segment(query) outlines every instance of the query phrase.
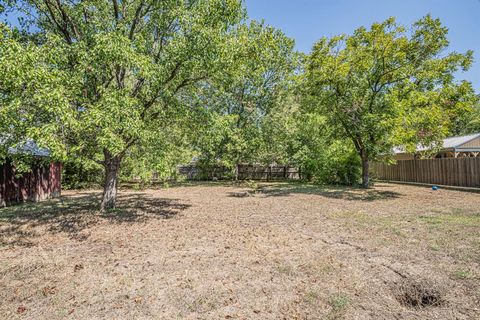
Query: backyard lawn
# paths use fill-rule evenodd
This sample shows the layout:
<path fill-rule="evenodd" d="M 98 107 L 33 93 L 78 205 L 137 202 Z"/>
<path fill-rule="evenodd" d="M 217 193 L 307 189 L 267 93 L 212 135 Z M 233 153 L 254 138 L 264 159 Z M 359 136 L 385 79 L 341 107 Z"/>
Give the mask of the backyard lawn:
<path fill-rule="evenodd" d="M 186 319 L 480 319 L 480 194 L 440 189 L 436 192 L 428 188 L 380 183 L 370 190 L 315 186 L 293 183 L 247 184 L 207 183 L 143 190 L 121 189 L 117 210 L 104 215 L 96 212 L 101 195 L 100 191 L 65 191 L 60 199 L 0 209 L 0 319 L 131 319 L 135 318 Z"/>

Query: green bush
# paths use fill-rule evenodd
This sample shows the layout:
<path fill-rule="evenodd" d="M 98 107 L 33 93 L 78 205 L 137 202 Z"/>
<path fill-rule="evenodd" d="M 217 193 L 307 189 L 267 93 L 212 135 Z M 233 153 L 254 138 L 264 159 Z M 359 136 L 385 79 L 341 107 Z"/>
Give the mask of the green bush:
<path fill-rule="evenodd" d="M 67 189 L 77 189 L 98 188 L 102 186 L 103 172 L 104 170 L 102 166 L 98 164 L 92 164 L 88 165 L 85 163 L 68 161 L 63 164 L 62 181 L 62 188 Z"/>
<path fill-rule="evenodd" d="M 354 150 L 347 145 L 344 144 L 337 141 L 330 145 L 325 144 L 323 150 L 316 155 L 313 153 L 305 158 L 301 166 L 302 178 L 316 183 L 325 184 L 358 185 L 361 175 L 361 169 L 360 160 Z"/>

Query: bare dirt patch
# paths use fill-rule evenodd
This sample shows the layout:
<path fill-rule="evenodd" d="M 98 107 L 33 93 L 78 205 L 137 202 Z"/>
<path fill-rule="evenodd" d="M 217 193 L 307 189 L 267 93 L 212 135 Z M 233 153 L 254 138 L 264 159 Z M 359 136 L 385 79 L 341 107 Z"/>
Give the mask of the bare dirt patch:
<path fill-rule="evenodd" d="M 443 297 L 445 289 L 440 285 L 430 280 L 406 279 L 396 286 L 396 291 L 397 300 L 406 307 L 418 308 L 422 308 L 439 306 L 445 303 Z"/>
<path fill-rule="evenodd" d="M 480 194 L 388 184 L 380 184 L 369 190 L 313 186 L 302 184 L 273 183 L 256 186 L 209 183 L 139 191 L 121 190 L 119 209 L 104 215 L 96 212 L 100 192 L 66 192 L 59 200 L 0 209 L 0 318 L 99 319 L 127 318 L 202 319 L 480 319 Z"/>

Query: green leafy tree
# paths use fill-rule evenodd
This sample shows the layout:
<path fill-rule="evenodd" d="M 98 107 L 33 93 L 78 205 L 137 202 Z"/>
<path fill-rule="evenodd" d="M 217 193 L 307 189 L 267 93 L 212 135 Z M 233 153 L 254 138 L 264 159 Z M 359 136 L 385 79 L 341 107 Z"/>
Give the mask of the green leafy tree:
<path fill-rule="evenodd" d="M 467 82 L 455 83 L 454 78 L 455 71 L 468 69 L 472 62 L 472 52 L 461 54 L 454 52 L 444 53 L 448 46 L 447 30 L 439 20 L 427 16 L 414 23 L 410 31 L 396 23 L 394 18 L 372 25 L 370 29 L 359 28 L 351 35 L 341 35 L 329 39 L 323 38 L 315 44 L 306 65 L 306 100 L 305 105 L 325 115 L 337 134 L 338 138 L 351 140 L 362 162 L 362 185 L 366 188 L 369 184 L 369 161 L 376 160 L 382 156 L 390 154 L 393 146 L 402 145 L 411 151 L 417 143 L 434 144 L 447 134 L 451 125 L 451 120 L 458 112 L 471 107 L 475 98 L 471 85 Z"/>
<path fill-rule="evenodd" d="M 287 164 L 297 167 L 301 174 L 302 179 L 321 184 L 332 184 L 355 185 L 359 180 L 359 161 L 352 143 L 335 137 L 335 132 L 325 116 L 316 112 L 305 112 L 301 97 L 296 89 L 288 92 L 266 118 L 262 130 L 266 140 L 258 155 L 267 161 Z M 301 86 L 302 82 L 296 83 Z"/>
<path fill-rule="evenodd" d="M 121 174 L 122 179 L 129 181 L 133 178 L 138 179 L 143 183 L 148 183 L 155 179 L 166 181 L 173 178 L 178 178 L 177 166 L 181 163 L 185 163 L 191 160 L 193 156 L 191 148 L 191 136 L 194 132 L 195 126 L 191 126 L 199 120 L 195 118 L 195 113 L 186 110 L 187 114 L 175 117 L 170 117 L 163 125 L 163 130 L 150 137 L 151 141 L 147 140 L 132 147 L 126 155 Z M 162 141 L 161 147 L 157 146 L 158 141 Z"/>
<path fill-rule="evenodd" d="M 65 125 L 71 125 L 74 121 L 74 115 L 68 104 L 68 87 L 69 79 L 67 73 L 56 68 L 55 65 L 61 58 L 62 51 L 55 47 L 38 46 L 31 42 L 25 43 L 21 34 L 12 30 L 5 25 L 0 23 L 0 85 L 0 163 L 5 161 L 9 147 L 22 148 L 29 138 L 35 140 L 38 144 L 51 146 L 52 157 L 59 159 L 64 159 L 67 151 L 63 142 L 64 138 L 62 131 Z M 9 154 L 19 171 L 26 171 L 30 161 L 20 154 Z M 55 40 L 50 38 L 48 41 L 53 44 Z"/>
<path fill-rule="evenodd" d="M 326 117 L 317 113 L 309 113 L 297 112 L 293 118 L 294 128 L 289 138 L 290 146 L 288 150 L 292 160 L 290 162 L 296 164 L 300 169 L 302 178 L 306 180 L 321 184 L 331 184 L 356 185 L 360 176 L 358 157 L 352 143 L 348 140 L 336 139 L 333 129 L 328 123 Z"/>
<path fill-rule="evenodd" d="M 468 123 L 466 131 L 469 133 L 476 133 L 480 132 L 480 103 L 477 103 L 477 104 L 468 121 Z M 480 97 L 479 100 L 480 102 Z"/>
<path fill-rule="evenodd" d="M 58 79 L 54 73 L 61 74 L 59 89 L 63 94 L 52 99 L 53 106 L 34 104 L 38 113 L 51 109 L 53 114 L 61 120 L 62 126 L 53 125 L 51 135 L 59 137 L 61 132 L 67 132 L 61 146 L 49 143 L 43 144 L 54 150 L 67 149 L 68 155 L 103 164 L 105 173 L 103 198 L 101 205 L 102 210 L 115 207 L 118 179 L 122 162 L 132 148 L 154 143 L 157 148 L 162 148 L 165 122 L 182 115 L 192 87 L 199 86 L 217 71 L 219 55 L 224 49 L 229 30 L 245 17 L 241 0 L 167 0 L 163 1 L 149 0 L 99 0 L 77 1 L 51 0 L 14 0 L 6 2 L 8 6 L 24 14 L 32 32 L 44 36 L 38 50 L 55 49 L 47 66 L 50 72 L 45 76 L 49 79 Z M 19 79 L 18 88 L 27 84 L 29 79 Z M 22 77 L 33 77 L 32 73 L 21 72 Z M 39 86 L 44 90 L 49 90 L 49 86 Z M 15 58 L 11 57 L 10 63 L 14 64 Z"/>
<path fill-rule="evenodd" d="M 273 157 L 266 159 L 264 151 L 270 137 L 264 130 L 270 126 L 273 119 L 270 114 L 288 90 L 292 76 L 298 65 L 298 55 L 294 50 L 294 42 L 278 30 L 255 21 L 251 21 L 249 25 L 240 25 L 232 31 L 228 44 L 229 50 L 225 50 L 222 56 L 223 72 L 211 78 L 208 86 L 204 88 L 203 94 L 199 103 L 206 108 L 202 111 L 204 119 L 203 125 L 198 131 L 202 132 L 194 145 L 200 154 L 200 160 L 212 164 L 220 164 L 232 168 L 239 162 L 272 161 Z"/>
<path fill-rule="evenodd" d="M 468 110 L 457 117 L 454 120 L 452 127 L 450 131 L 451 135 L 459 135 L 476 133 L 480 133 L 480 95 L 477 95 L 477 101 L 476 105 L 471 109 L 473 110 Z"/>

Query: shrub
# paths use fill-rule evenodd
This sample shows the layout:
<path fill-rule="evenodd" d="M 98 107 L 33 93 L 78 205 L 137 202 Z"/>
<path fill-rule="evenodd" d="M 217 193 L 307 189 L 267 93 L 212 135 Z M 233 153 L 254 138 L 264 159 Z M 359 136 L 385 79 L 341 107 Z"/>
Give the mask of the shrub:
<path fill-rule="evenodd" d="M 305 159 L 301 166 L 302 174 L 302 178 L 312 181 L 316 183 L 325 184 L 357 185 L 360 179 L 361 174 L 360 159 L 352 148 L 338 141 L 336 141 L 330 145 L 325 144 L 322 152 L 319 152 L 316 156 L 313 154 L 309 157 Z"/>
<path fill-rule="evenodd" d="M 81 162 L 68 161 L 63 164 L 62 181 L 62 188 L 67 189 L 74 189 L 99 188 L 102 184 L 103 172 L 103 168 L 100 164 Z"/>

